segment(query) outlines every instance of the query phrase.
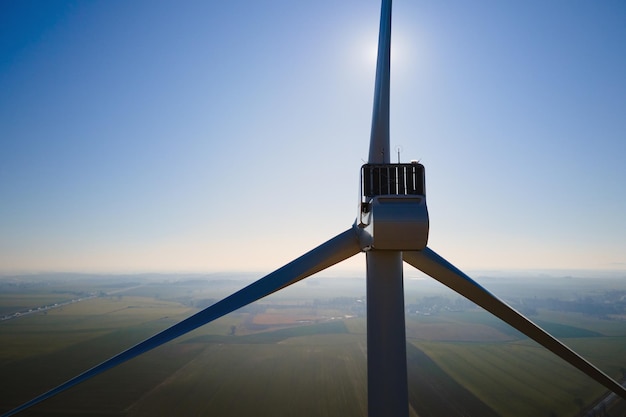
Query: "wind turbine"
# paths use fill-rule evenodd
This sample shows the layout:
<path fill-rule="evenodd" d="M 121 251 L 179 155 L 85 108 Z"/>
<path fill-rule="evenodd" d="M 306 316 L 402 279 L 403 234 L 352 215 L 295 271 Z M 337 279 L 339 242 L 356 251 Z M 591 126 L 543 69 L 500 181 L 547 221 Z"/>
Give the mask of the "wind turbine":
<path fill-rule="evenodd" d="M 365 252 L 367 267 L 367 324 L 368 412 L 370 416 L 408 416 L 408 398 L 402 261 L 422 271 L 485 309 L 548 349 L 615 393 L 626 399 L 626 389 L 617 382 L 492 294 L 444 259 L 427 247 L 429 224 L 425 193 L 424 166 L 418 163 L 390 163 L 389 118 L 391 24 L 391 0 L 382 0 L 381 14 L 371 134 L 368 161 L 361 169 L 361 193 L 357 218 L 350 228 L 275 271 L 226 298 L 52 389 L 8 412 L 2 416 L 13 415 L 88 379 L 236 310 L 361 252 Z"/>

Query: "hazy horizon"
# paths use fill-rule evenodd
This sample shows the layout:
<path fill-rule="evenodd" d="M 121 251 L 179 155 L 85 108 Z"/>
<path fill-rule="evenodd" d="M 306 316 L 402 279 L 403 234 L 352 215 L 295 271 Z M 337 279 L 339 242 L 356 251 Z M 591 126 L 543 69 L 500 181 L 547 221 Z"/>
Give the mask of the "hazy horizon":
<path fill-rule="evenodd" d="M 233 269 L 220 271 L 157 271 L 153 270 L 137 271 L 83 271 L 75 270 L 55 271 L 51 270 L 45 271 L 0 271 L 0 278 L 36 276 L 66 276 L 121 277 L 144 276 L 167 277 L 205 277 L 209 279 L 229 277 L 261 278 L 275 270 L 260 270 L 254 271 Z M 561 269 L 560 269 L 468 269 L 463 271 L 473 279 L 497 279 L 501 278 L 508 279 L 553 279 L 566 278 L 589 279 L 599 278 L 618 279 L 626 278 L 626 271 L 620 270 Z M 361 270 L 338 269 L 330 267 L 303 280 L 313 280 L 317 278 L 328 279 L 365 279 L 366 275 L 365 269 Z M 436 281 L 431 277 L 408 265 L 404 265 L 404 280 L 411 280 L 415 279 Z"/>

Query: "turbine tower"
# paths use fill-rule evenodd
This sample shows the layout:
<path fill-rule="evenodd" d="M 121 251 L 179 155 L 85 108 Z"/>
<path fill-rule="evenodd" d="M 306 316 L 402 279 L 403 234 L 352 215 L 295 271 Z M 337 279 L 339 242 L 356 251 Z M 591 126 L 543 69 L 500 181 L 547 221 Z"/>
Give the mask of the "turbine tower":
<path fill-rule="evenodd" d="M 2 416 L 13 415 L 107 370 L 172 340 L 214 320 L 353 256 L 365 251 L 367 266 L 367 331 L 368 409 L 369 417 L 393 416 L 397 417 L 408 416 L 408 398 L 402 261 L 425 273 L 493 314 L 526 335 L 620 396 L 626 399 L 626 389 L 617 382 L 478 284 L 427 246 L 429 224 L 425 192 L 424 167 L 418 163 L 390 163 L 389 130 L 391 20 L 391 0 L 382 0 L 372 122 L 368 162 L 361 167 L 360 202 L 356 220 L 350 228 L 284 266 L 235 293 L 207 308 L 6 413 Z"/>

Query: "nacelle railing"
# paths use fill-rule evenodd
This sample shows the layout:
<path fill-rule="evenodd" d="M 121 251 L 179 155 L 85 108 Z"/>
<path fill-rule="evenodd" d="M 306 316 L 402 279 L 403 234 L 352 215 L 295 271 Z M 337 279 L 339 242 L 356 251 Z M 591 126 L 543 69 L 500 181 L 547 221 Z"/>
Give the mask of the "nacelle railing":
<path fill-rule="evenodd" d="M 400 163 L 398 164 L 366 164 L 362 166 L 361 175 L 362 197 L 373 197 L 381 195 L 425 195 L 425 189 L 424 166 L 418 163 Z"/>

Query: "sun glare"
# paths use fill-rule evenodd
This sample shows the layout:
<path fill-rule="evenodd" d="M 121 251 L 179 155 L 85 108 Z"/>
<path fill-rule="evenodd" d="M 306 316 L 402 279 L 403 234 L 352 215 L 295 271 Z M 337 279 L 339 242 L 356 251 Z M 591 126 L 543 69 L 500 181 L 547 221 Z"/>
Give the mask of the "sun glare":
<path fill-rule="evenodd" d="M 392 40 L 391 59 L 392 68 L 395 67 L 407 65 L 410 48 L 406 45 L 411 45 L 400 35 L 394 35 L 394 39 Z M 375 37 L 367 36 L 360 42 L 360 46 L 357 48 L 360 52 L 360 61 L 366 65 L 375 66 L 377 60 L 378 46 L 378 39 Z"/>

